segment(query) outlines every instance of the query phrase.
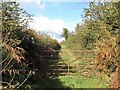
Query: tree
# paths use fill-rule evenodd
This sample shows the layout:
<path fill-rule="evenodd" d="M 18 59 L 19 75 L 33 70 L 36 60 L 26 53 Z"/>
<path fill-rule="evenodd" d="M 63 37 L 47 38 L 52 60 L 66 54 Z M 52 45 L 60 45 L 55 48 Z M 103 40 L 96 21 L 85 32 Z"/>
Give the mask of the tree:
<path fill-rule="evenodd" d="M 120 81 L 118 78 L 116 81 L 116 77 L 118 77 L 118 72 L 119 64 L 118 66 L 119 60 L 118 62 L 119 56 L 119 43 L 116 42 L 119 42 L 118 39 L 120 27 L 119 24 L 120 19 L 119 8 L 120 2 L 109 2 L 97 3 L 91 2 L 89 8 L 85 9 L 85 18 L 87 22 L 90 21 L 92 21 L 88 26 L 90 30 L 94 31 L 98 31 L 98 33 L 93 34 L 95 35 L 99 35 L 99 37 L 97 41 L 95 46 L 97 55 L 96 58 L 96 69 L 101 72 L 108 76 L 111 82 L 110 84 L 110 88 L 118 88 L 118 82 L 120 82 Z"/>
<path fill-rule="evenodd" d="M 76 32 L 80 30 L 80 24 L 79 26 L 78 22 L 75 28 Z"/>
<path fill-rule="evenodd" d="M 30 15 L 24 11 L 24 10 L 20 8 L 18 3 L 14 2 L 4 2 L 4 1 L 1 3 L 2 7 L 2 18 L 1 16 L 2 22 L 2 26 L 1 24 L 2 32 L 2 40 L 0 41 L 0 45 L 2 49 L 2 62 L 0 62 L 2 65 L 2 72 L 1 70 L 2 78 L 2 84 L 4 88 L 8 88 L 11 87 L 15 88 L 15 85 L 17 83 L 19 83 L 16 87 L 20 85 L 24 80 L 26 77 L 28 73 L 21 72 L 20 75 L 18 72 L 14 72 L 16 71 L 25 70 L 27 67 L 27 62 L 25 58 L 26 51 L 22 48 L 17 46 L 22 42 L 23 38 L 22 36 L 21 38 L 19 37 L 23 35 L 23 31 L 25 28 L 26 30 L 28 26 L 27 26 L 30 19 Z M 13 77 L 13 81 L 12 79 Z M 26 18 L 23 18 L 24 17 Z M 7 83 L 4 83 L 5 82 Z"/>
<path fill-rule="evenodd" d="M 89 8 L 86 8 L 84 12 L 85 12 L 85 17 L 88 22 L 88 20 L 93 21 L 100 22 L 101 21 L 105 24 L 106 24 L 112 28 L 108 31 L 111 33 L 111 34 L 117 36 L 117 35 L 119 28 L 119 23 L 118 23 L 120 19 L 119 16 L 120 18 L 119 14 L 120 16 L 119 11 L 119 6 L 120 2 L 106 2 L 102 3 L 98 2 L 100 3 L 91 2 Z"/>
<path fill-rule="evenodd" d="M 61 36 L 65 38 L 65 40 L 67 40 L 69 36 L 69 32 L 67 28 L 63 28 L 63 32 Z"/>

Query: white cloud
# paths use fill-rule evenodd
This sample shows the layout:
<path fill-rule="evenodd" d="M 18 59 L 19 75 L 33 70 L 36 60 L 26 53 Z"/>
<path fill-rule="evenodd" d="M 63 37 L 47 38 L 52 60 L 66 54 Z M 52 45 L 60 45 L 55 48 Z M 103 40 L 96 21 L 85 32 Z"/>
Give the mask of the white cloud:
<path fill-rule="evenodd" d="M 61 38 L 60 35 L 63 31 L 64 25 L 65 27 L 65 22 L 61 19 L 51 19 L 47 17 L 43 16 L 38 16 L 40 17 L 33 17 L 33 21 L 34 20 L 31 24 L 30 22 L 30 27 L 34 29 L 34 30 L 38 32 L 39 31 L 43 32 L 43 31 L 47 33 L 48 31 L 48 36 L 49 34 L 51 38 L 52 36 L 52 38 L 58 40 L 56 41 L 60 42 L 64 40 L 64 38 Z"/>
<path fill-rule="evenodd" d="M 54 34 L 47 34 L 54 39 L 55 39 L 59 42 L 61 42 L 65 40 L 64 38 L 56 38 L 58 37 Z"/>
<path fill-rule="evenodd" d="M 30 27 L 36 30 L 36 31 L 40 31 L 49 32 L 57 34 L 61 34 L 64 26 L 64 21 L 61 19 L 48 19 L 50 18 L 43 16 L 39 16 L 41 17 L 33 17 L 34 21 L 34 22 L 30 24 Z"/>

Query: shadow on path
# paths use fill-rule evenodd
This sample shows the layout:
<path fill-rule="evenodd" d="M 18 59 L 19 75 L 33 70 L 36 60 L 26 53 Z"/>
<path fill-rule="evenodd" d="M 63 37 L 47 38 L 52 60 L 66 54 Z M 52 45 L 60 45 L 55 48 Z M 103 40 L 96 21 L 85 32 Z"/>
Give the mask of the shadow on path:
<path fill-rule="evenodd" d="M 38 73 L 36 74 L 30 78 L 29 79 L 28 81 L 30 85 L 31 83 L 31 87 L 32 86 L 30 90 L 40 90 L 44 88 L 70 88 L 65 86 L 62 84 L 62 83 L 59 78 L 50 78 L 42 77 L 41 78 L 40 73 Z"/>

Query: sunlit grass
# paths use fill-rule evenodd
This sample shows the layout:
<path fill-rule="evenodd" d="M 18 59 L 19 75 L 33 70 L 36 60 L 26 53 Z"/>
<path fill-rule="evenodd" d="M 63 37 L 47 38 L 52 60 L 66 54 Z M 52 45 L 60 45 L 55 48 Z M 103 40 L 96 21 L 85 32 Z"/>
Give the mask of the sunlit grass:
<path fill-rule="evenodd" d="M 104 81 L 104 78 L 96 77 L 90 78 L 84 79 L 86 78 L 79 78 L 76 76 L 61 76 L 63 77 L 59 77 L 60 81 L 61 81 L 63 86 L 73 88 L 107 88 L 108 85 L 107 82 Z"/>

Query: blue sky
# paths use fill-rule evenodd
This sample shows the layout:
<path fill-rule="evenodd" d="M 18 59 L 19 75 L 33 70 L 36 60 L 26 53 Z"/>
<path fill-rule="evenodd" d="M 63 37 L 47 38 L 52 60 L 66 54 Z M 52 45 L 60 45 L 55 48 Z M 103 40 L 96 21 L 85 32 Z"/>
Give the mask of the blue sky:
<path fill-rule="evenodd" d="M 82 23 L 82 20 L 81 15 L 84 15 L 83 10 L 83 8 L 87 8 L 89 6 L 89 2 L 61 2 L 60 0 L 57 2 L 53 2 L 53 1 L 51 2 L 47 0 L 46 3 L 44 0 L 43 2 L 40 0 L 30 0 L 26 1 L 26 2 L 21 0 L 20 3 L 20 7 L 21 7 L 29 13 L 33 15 L 34 22 L 30 24 L 31 28 L 35 29 L 37 31 L 41 31 L 41 32 L 43 31 L 47 33 L 53 37 L 53 38 L 58 40 L 59 41 L 63 40 L 64 39 L 60 37 L 61 32 L 62 33 L 64 26 L 66 29 L 67 27 L 70 32 L 73 31 L 74 31 L 74 29 L 76 25 L 76 23 Z"/>

